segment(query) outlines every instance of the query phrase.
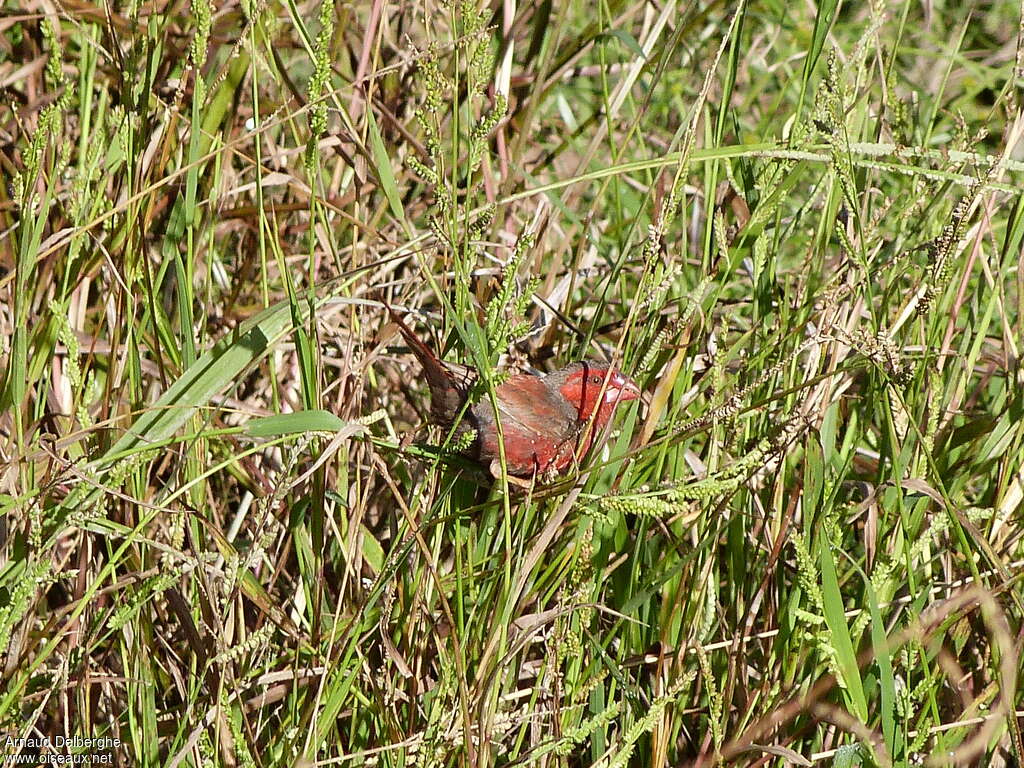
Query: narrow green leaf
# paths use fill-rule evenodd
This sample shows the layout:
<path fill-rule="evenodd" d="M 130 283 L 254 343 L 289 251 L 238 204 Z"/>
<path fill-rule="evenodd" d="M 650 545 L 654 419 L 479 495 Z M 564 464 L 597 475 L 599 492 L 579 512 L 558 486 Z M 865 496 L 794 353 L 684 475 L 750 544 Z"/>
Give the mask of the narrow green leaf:
<path fill-rule="evenodd" d="M 647 59 L 640 45 L 636 39 L 624 29 L 619 28 L 608 31 L 597 36 L 596 40 L 613 38 L 618 40 L 629 50 L 637 55 L 640 59 L 645 60 Z"/>
<path fill-rule="evenodd" d="M 308 432 L 337 432 L 347 424 L 335 415 L 325 410 L 308 410 L 253 419 L 246 424 L 246 432 L 253 437 L 264 438 Z"/>
<path fill-rule="evenodd" d="M 383 569 L 385 561 L 385 554 L 383 549 L 376 537 L 364 525 L 360 525 L 362 549 L 362 555 L 365 561 L 373 568 L 374 572 L 379 574 Z"/>
<path fill-rule="evenodd" d="M 881 709 L 882 731 L 887 753 L 893 756 L 895 748 L 895 683 L 888 641 L 876 594 L 869 579 L 865 584 L 867 600 L 871 618 L 871 635 L 875 658 L 879 671 L 879 681 L 881 692 Z"/>
<path fill-rule="evenodd" d="M 824 464 L 823 451 L 817 436 L 812 434 L 807 440 L 805 446 L 804 475 L 804 489 L 803 500 L 805 508 L 816 512 L 821 504 L 824 484 Z"/>
<path fill-rule="evenodd" d="M 845 616 L 843 602 L 838 583 L 836 569 L 827 538 L 821 544 L 819 557 L 820 563 L 825 620 L 831 632 L 833 649 L 848 699 L 853 709 L 853 714 L 863 722 L 867 721 L 867 705 L 856 657 Z"/>
<path fill-rule="evenodd" d="M 825 40 L 834 20 L 839 0 L 825 0 L 817 5 L 817 11 L 811 46 L 806 57 L 803 77 L 806 84 L 816 65 L 824 45 Z"/>
<path fill-rule="evenodd" d="M 862 758 L 860 745 L 855 744 L 850 745 L 844 745 L 838 748 L 834 757 L 832 768 L 855 768 L 862 765 Z"/>
<path fill-rule="evenodd" d="M 390 163 L 390 159 L 378 129 L 373 113 L 368 108 L 367 115 L 372 154 L 377 175 L 394 217 L 399 221 L 404 221 L 404 210 Z"/>

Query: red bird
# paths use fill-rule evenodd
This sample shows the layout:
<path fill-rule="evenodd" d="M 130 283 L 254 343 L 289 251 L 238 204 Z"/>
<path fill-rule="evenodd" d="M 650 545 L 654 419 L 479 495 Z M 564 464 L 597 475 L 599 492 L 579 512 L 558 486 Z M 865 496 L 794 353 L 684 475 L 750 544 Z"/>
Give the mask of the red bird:
<path fill-rule="evenodd" d="M 596 436 L 609 421 L 618 403 L 640 398 L 640 390 L 636 384 L 613 367 L 599 362 L 586 361 L 574 363 L 544 376 L 521 374 L 511 376 L 495 390 L 500 420 L 508 476 L 526 478 L 551 471 L 562 472 L 588 452 Z M 445 363 L 388 307 L 388 311 L 423 368 L 431 394 L 431 416 L 434 421 L 448 429 L 463 412 L 456 437 L 471 428 L 477 435 L 465 455 L 488 468 L 493 476 L 501 477 L 501 466 L 496 419 L 490 398 L 486 396 L 463 411 L 469 389 L 478 375 L 474 369 Z"/>

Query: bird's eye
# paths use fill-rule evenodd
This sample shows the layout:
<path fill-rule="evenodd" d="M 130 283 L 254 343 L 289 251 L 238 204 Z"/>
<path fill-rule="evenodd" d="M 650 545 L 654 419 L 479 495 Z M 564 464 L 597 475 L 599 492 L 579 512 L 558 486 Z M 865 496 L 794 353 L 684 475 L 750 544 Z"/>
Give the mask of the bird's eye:
<path fill-rule="evenodd" d="M 601 380 L 600 376 L 595 375 L 591 377 L 591 382 L 596 385 L 600 385 L 602 380 Z"/>

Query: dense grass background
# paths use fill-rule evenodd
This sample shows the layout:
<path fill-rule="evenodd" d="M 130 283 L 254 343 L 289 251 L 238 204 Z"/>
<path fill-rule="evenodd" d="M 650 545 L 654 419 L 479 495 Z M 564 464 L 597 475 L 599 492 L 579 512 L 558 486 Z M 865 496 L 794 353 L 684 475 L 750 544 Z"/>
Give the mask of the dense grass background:
<path fill-rule="evenodd" d="M 1024 47 L 1015 3 L 755 3 L 493 2 L 489 3 L 61 2 L 6 3 L 0 22 L 0 372 L 0 732 L 18 737 L 111 736 L 120 765 L 1019 766 L 1022 718 L 1024 426 L 1023 144 Z M 505 364 L 548 370 L 580 357 L 614 357 L 646 389 L 646 401 L 621 408 L 609 441 L 576 473 L 524 492 L 485 482 L 422 427 L 427 404 L 421 375 L 382 312 L 381 301 L 419 311 L 409 319 L 451 359 L 478 365 L 490 382 Z"/>

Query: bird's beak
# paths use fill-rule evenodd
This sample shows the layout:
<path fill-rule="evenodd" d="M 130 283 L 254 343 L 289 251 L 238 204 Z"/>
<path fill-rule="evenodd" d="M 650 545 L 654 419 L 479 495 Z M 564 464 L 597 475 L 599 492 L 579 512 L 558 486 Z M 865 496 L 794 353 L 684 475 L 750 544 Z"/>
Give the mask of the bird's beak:
<path fill-rule="evenodd" d="M 636 383 L 627 377 L 617 371 L 609 380 L 606 389 L 604 398 L 606 403 L 615 403 L 628 401 L 637 399 L 641 397 L 641 391 Z"/>

